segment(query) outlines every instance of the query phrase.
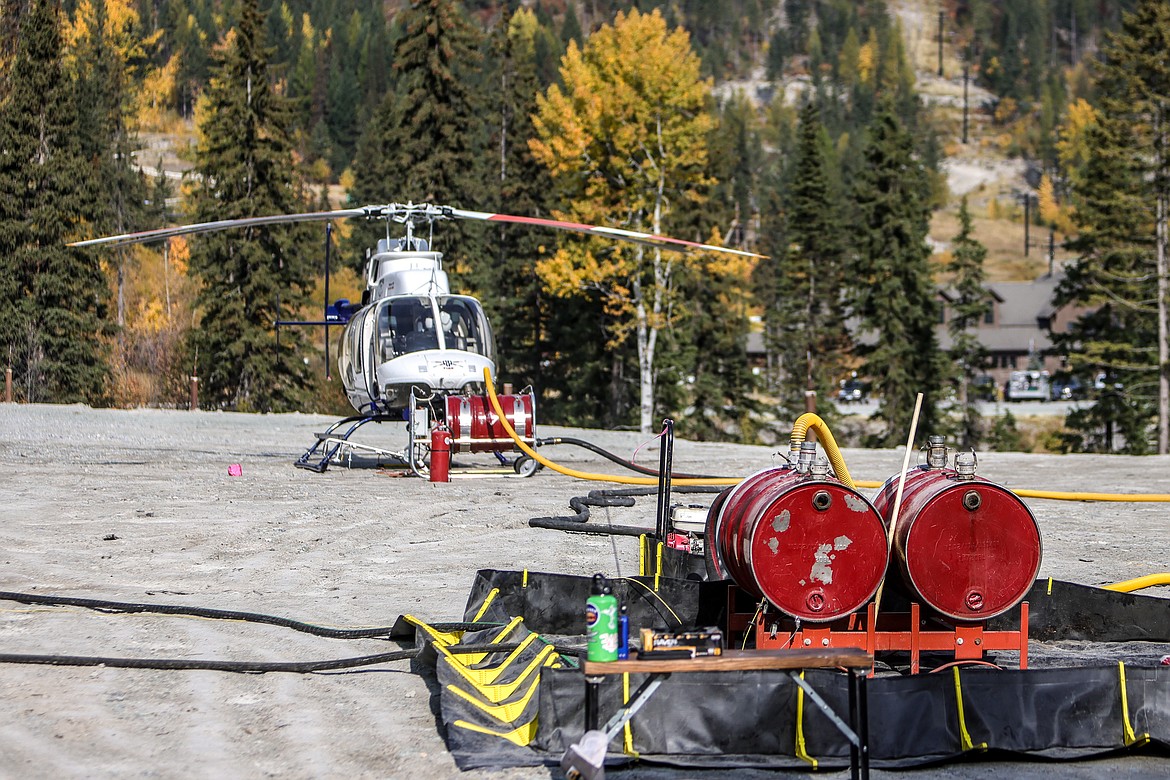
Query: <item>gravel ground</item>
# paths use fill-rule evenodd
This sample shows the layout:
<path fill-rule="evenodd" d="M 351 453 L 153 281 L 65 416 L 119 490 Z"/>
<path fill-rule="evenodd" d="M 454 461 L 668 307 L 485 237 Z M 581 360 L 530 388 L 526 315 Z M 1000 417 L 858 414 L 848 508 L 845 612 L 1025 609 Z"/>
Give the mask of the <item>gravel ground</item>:
<path fill-rule="evenodd" d="M 337 626 L 387 625 L 404 612 L 435 621 L 459 619 L 476 568 L 527 569 L 575 574 L 632 574 L 638 565 L 634 542 L 529 529 L 528 517 L 565 513 L 569 498 L 597 487 L 545 471 L 532 478 L 463 479 L 440 485 L 369 469 L 333 468 L 319 476 L 290 465 L 330 419 L 309 415 L 255 415 L 0 404 L 0 502 L 6 515 L 0 530 L 0 590 L 89 598 L 179 604 L 259 612 Z M 545 769 L 460 773 L 446 752 L 421 679 L 403 661 L 363 673 L 297 675 L 0 665 L 0 777 L 542 778 L 556 775 Z M 4 652 L 272 661 L 328 659 L 392 651 L 383 641 L 322 639 L 274 627 L 152 615 L 119 615 L 0 602 L 0 647 Z M 1170 569 L 1170 530 L 1166 505 L 1031 501 L 1045 537 L 1043 575 L 1092 585 Z M 980 473 L 1011 488 L 1170 493 L 1170 458 L 991 454 L 981 457 Z M 960 764 L 908 773 L 920 777 L 1166 777 L 1170 764 L 1165 758 L 1139 756 L 1069 764 L 993 763 Z M 678 442 L 676 469 L 743 475 L 770 464 L 769 448 Z M 882 480 L 900 469 L 903 451 L 843 451 L 855 479 Z M 540 436 L 576 435 L 628 456 L 644 440 L 639 434 L 544 427 Z M 574 467 L 610 473 L 610 464 L 580 448 L 560 447 L 545 454 Z M 653 501 L 628 509 L 594 510 L 618 523 L 652 525 Z M 362 441 L 399 450 L 405 433 L 381 425 Z M 679 776 L 675 771 L 644 768 L 610 774 L 631 780 Z M 686 777 L 762 777 L 773 773 L 689 772 Z M 655 465 L 657 449 L 643 448 L 638 460 Z M 227 476 L 233 463 L 242 464 L 242 477 Z M 1150 646 L 1153 660 L 1169 649 Z"/>

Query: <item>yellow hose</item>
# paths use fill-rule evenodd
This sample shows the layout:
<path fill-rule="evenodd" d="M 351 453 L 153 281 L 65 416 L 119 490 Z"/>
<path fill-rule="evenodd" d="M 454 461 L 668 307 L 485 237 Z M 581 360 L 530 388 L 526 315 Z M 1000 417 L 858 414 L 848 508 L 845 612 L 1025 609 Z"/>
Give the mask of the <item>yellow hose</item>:
<path fill-rule="evenodd" d="M 579 471 L 559 465 L 545 458 L 519 438 L 503 411 L 494 388 L 490 368 L 484 367 L 485 384 L 491 406 L 505 431 L 521 451 L 547 468 L 567 476 L 583 480 L 612 482 L 621 484 L 655 486 L 659 483 L 658 478 L 611 475 Z M 743 480 L 734 478 L 672 478 L 672 484 L 686 486 L 711 485 L 722 485 L 727 486 L 737 484 Z"/>
<path fill-rule="evenodd" d="M 622 484 L 653 486 L 658 484 L 658 479 L 653 477 L 640 477 L 583 472 L 559 465 L 543 457 L 519 438 L 499 403 L 489 368 L 484 368 L 485 384 L 492 409 L 499 418 L 502 426 L 520 450 L 547 468 L 570 477 L 593 481 L 604 481 Z M 839 480 L 850 488 L 879 488 L 884 483 L 872 481 L 853 482 L 831 431 L 817 414 L 805 413 L 798 418 L 793 427 L 791 437 L 794 442 L 803 442 L 810 428 L 815 430 Z M 1020 497 L 1059 500 L 1115 502 L 1170 502 L 1170 494 L 1140 494 L 1078 493 L 1016 489 L 1014 493 Z M 740 483 L 743 478 L 675 478 L 671 483 L 684 486 L 717 485 L 731 486 Z"/>
<path fill-rule="evenodd" d="M 848 487 L 853 488 L 857 487 L 851 477 L 842 456 L 837 447 L 834 437 L 822 418 L 814 413 L 808 412 L 800 416 L 793 425 L 791 436 L 791 443 L 798 444 L 803 443 L 810 428 L 815 430 L 828 457 L 837 478 Z"/>
<path fill-rule="evenodd" d="M 1128 593 L 1149 587 L 1160 585 L 1170 585 L 1170 573 L 1161 573 L 1157 574 L 1153 574 L 1104 586 L 1103 589 L 1118 592 Z"/>
<path fill-rule="evenodd" d="M 1019 489 L 1012 488 L 1012 492 L 1022 498 L 1093 502 L 1116 502 L 1120 503 L 1157 502 L 1170 502 L 1170 494 L 1149 494 L 1143 493 L 1127 494 L 1090 492 L 1084 493 Z M 855 488 L 879 488 L 885 483 L 873 481 L 856 481 Z"/>
<path fill-rule="evenodd" d="M 1020 489 L 1011 489 L 1019 497 L 1059 500 L 1113 502 L 1170 502 L 1170 494 L 1128 494 L 1106 493 L 1082 493 Z"/>

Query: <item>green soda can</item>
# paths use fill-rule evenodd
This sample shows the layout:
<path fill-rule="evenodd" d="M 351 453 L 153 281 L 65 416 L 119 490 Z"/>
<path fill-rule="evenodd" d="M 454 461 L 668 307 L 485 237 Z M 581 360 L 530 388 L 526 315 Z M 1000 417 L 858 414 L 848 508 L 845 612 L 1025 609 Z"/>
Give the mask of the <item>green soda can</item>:
<path fill-rule="evenodd" d="M 618 607 L 617 600 L 603 575 L 599 573 L 593 577 L 592 592 L 586 603 L 587 660 L 599 662 L 617 661 L 618 657 L 619 634 L 618 627 Z"/>

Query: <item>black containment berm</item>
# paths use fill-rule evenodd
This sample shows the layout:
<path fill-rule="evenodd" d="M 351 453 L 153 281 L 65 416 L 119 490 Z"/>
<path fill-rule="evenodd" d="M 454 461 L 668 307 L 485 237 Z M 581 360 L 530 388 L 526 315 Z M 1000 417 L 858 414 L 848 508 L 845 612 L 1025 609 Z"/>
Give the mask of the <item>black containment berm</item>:
<path fill-rule="evenodd" d="M 859 609 L 874 596 L 886 569 L 888 558 L 887 535 L 880 515 L 867 499 L 829 474 L 827 462 L 814 462 L 815 443 L 806 442 L 797 463 L 758 472 L 718 496 L 709 510 L 705 533 L 708 575 L 714 580 L 731 579 L 757 598 L 764 598 L 791 617 L 814 622 L 834 621 Z"/>

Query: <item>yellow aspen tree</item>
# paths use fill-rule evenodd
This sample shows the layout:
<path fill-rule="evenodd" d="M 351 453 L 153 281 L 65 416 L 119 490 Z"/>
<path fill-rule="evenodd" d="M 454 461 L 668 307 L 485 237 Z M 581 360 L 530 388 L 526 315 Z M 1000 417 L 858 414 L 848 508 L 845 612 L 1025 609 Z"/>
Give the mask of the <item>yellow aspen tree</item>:
<path fill-rule="evenodd" d="M 554 85 L 538 99 L 534 125 L 538 137 L 529 142 L 534 156 L 549 169 L 564 207 L 556 216 L 563 219 L 661 235 L 671 210 L 684 203 L 699 201 L 707 156 L 706 137 L 714 123 L 706 108 L 712 82 L 700 78 L 700 61 L 691 49 L 689 34 L 680 28 L 671 31 L 657 10 L 647 15 L 634 10 L 595 32 L 581 49 L 572 41 L 560 67 L 563 86 Z M 537 272 L 548 291 L 560 297 L 589 293 L 601 294 L 608 320 L 611 349 L 635 337 L 639 367 L 640 430 L 650 432 L 654 415 L 654 356 L 659 332 L 668 324 L 673 271 L 679 255 L 644 245 L 565 239 L 555 256 L 538 264 Z"/>

